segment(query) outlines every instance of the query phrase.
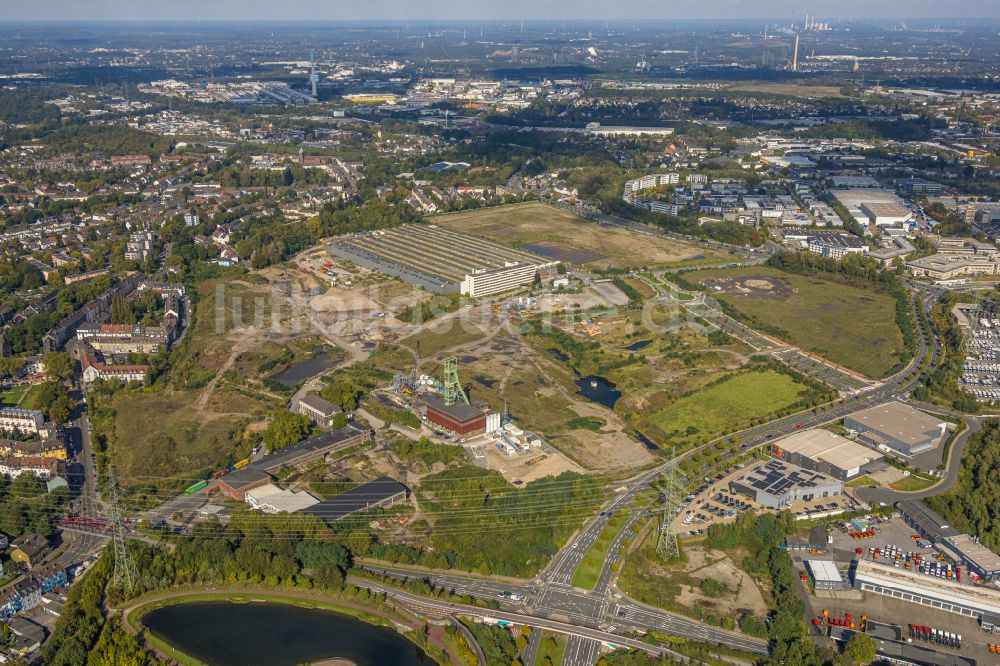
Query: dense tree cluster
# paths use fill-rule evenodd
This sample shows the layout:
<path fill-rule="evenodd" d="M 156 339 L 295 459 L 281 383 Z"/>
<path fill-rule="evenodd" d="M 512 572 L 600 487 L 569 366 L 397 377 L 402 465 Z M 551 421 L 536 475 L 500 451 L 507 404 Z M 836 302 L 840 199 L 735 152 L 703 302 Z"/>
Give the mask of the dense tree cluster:
<path fill-rule="evenodd" d="M 507 665 L 516 663 L 518 651 L 517 647 L 509 629 L 505 627 L 480 623 L 469 622 L 466 626 L 475 638 L 486 659 L 486 664 Z"/>
<path fill-rule="evenodd" d="M 794 515 L 787 511 L 780 514 L 762 514 L 742 513 L 734 523 L 713 525 L 709 528 L 706 546 L 726 550 L 740 549 L 744 554 L 742 567 L 752 575 L 766 574 L 770 577 L 773 597 L 773 609 L 767 627 L 773 653 L 763 664 L 770 666 L 854 666 L 871 663 L 874 658 L 858 662 L 859 655 L 865 655 L 866 645 L 857 645 L 849 652 L 838 654 L 815 646 L 809 637 L 807 627 L 804 621 L 805 607 L 799 594 L 798 583 L 791 557 L 786 549 L 782 547 L 786 536 L 795 529 Z"/>
<path fill-rule="evenodd" d="M 529 575 L 541 568 L 557 551 L 582 518 L 596 510 L 604 499 L 599 480 L 568 472 L 554 478 L 545 478 L 527 484 L 522 488 L 514 488 L 497 472 L 472 466 L 458 466 L 424 478 L 421 488 L 423 510 L 434 517 L 435 529 L 430 540 L 438 556 L 443 555 L 454 568 L 504 575 Z"/>
<path fill-rule="evenodd" d="M 0 531 L 14 537 L 33 532 L 47 537 L 53 534 L 52 517 L 66 512 L 69 504 L 69 491 L 65 488 L 58 488 L 48 493 L 45 484 L 32 474 L 20 474 L 13 481 L 5 475 L 0 475 Z"/>
<path fill-rule="evenodd" d="M 60 152 L 101 152 L 111 155 L 145 154 L 154 157 L 169 152 L 175 143 L 172 138 L 134 129 L 128 126 L 116 125 L 89 125 L 80 124 L 65 126 L 47 135 L 44 142 L 53 149 Z"/>
<path fill-rule="evenodd" d="M 449 464 L 465 458 L 464 448 L 460 446 L 434 443 L 423 437 L 416 441 L 404 437 L 394 442 L 390 445 L 393 452 L 402 460 L 411 461 L 418 460 L 428 467 L 432 466 L 437 463 Z"/>
<path fill-rule="evenodd" d="M 274 411 L 270 422 L 262 435 L 263 442 L 270 452 L 283 448 L 300 441 L 308 436 L 312 429 L 311 422 L 305 416 L 283 409 Z"/>
<path fill-rule="evenodd" d="M 926 500 L 929 505 L 943 515 L 957 529 L 977 535 L 987 547 L 996 552 L 1000 552 L 1000 504 L 997 500 L 1000 495 L 1000 424 L 990 421 L 970 439 L 962 456 L 958 482 L 952 490 L 944 494 L 931 497 Z"/>

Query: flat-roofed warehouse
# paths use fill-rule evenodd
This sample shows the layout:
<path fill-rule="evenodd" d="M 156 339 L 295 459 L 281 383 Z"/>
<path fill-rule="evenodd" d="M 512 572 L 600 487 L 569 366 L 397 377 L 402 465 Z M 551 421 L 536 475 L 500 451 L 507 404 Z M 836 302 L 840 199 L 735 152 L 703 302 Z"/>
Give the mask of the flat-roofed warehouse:
<path fill-rule="evenodd" d="M 393 229 L 339 237 L 327 246 L 327 251 L 333 256 L 349 260 L 360 266 L 398 277 L 403 280 L 436 293 L 459 292 L 475 298 L 505 292 L 555 274 L 558 262 L 487 239 L 427 224 L 407 224 Z"/>
<path fill-rule="evenodd" d="M 862 559 L 856 562 L 853 574 L 855 587 L 863 591 L 876 593 L 977 619 L 986 630 L 993 630 L 995 618 L 1000 617 L 1000 589 L 986 585 L 971 585 L 924 575 L 919 573 Z"/>
<path fill-rule="evenodd" d="M 864 471 L 868 472 L 879 466 L 883 456 L 872 449 L 824 429 L 810 429 L 797 432 L 772 444 L 772 453 L 783 460 L 807 469 L 823 473 L 843 481 L 849 480 Z"/>
<path fill-rule="evenodd" d="M 343 518 L 355 512 L 366 511 L 376 508 L 390 506 L 397 503 L 406 501 L 409 491 L 407 487 L 397 480 L 384 476 L 355 487 L 345 492 L 302 509 L 301 513 L 317 516 L 329 523 Z"/>
<path fill-rule="evenodd" d="M 982 544 L 972 539 L 969 535 L 961 534 L 954 536 L 944 537 L 942 546 L 952 551 L 966 564 L 967 568 L 987 582 L 1000 581 L 1000 556 Z"/>
<path fill-rule="evenodd" d="M 856 412 L 847 416 L 844 421 L 844 427 L 857 431 L 861 439 L 882 450 L 890 450 L 908 457 L 931 449 L 940 444 L 947 429 L 948 423 L 902 403 L 895 401 Z"/>
<path fill-rule="evenodd" d="M 942 543 L 945 538 L 959 535 L 958 531 L 947 523 L 943 517 L 928 507 L 921 500 L 905 500 L 897 503 L 897 507 L 906 523 L 935 545 Z"/>

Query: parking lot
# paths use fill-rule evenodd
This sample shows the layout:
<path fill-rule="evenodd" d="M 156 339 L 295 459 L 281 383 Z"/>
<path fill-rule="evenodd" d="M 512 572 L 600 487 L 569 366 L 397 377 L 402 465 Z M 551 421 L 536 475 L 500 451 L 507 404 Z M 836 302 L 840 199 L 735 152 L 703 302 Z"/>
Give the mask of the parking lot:
<path fill-rule="evenodd" d="M 981 402 L 992 402 L 1000 400 L 1000 316 L 991 303 L 982 303 L 968 318 L 970 328 L 966 344 L 966 355 L 961 382 L 966 390 L 973 394 Z"/>
<path fill-rule="evenodd" d="M 830 531 L 833 538 L 831 548 L 839 562 L 847 562 L 857 557 L 857 549 L 861 547 L 866 558 L 871 559 L 868 548 L 877 548 L 884 551 L 894 549 L 906 553 L 921 554 L 922 558 L 933 559 L 937 552 L 926 541 L 927 547 L 921 547 L 920 543 L 913 539 L 915 532 L 899 518 L 883 519 L 873 516 L 869 519 L 857 519 L 849 524 L 839 523 Z"/>
<path fill-rule="evenodd" d="M 751 461 L 735 465 L 709 479 L 685 499 L 674 525 L 675 532 L 682 535 L 699 534 L 711 524 L 731 522 L 745 511 L 762 512 L 771 511 L 746 496 L 729 491 L 729 483 L 752 469 L 763 461 Z M 793 513 L 804 519 L 829 515 L 854 509 L 857 505 L 854 499 L 845 494 L 844 495 L 819 498 L 807 501 L 794 501 L 789 508 Z"/>
<path fill-rule="evenodd" d="M 868 621 L 899 627 L 904 642 L 909 638 L 909 625 L 913 624 L 952 632 L 962 636 L 962 648 L 949 647 L 914 637 L 913 644 L 947 653 L 957 654 L 974 659 L 982 665 L 998 663 L 996 654 L 990 655 L 988 644 L 998 642 L 994 636 L 983 632 L 974 619 L 865 591 L 861 601 L 850 600 L 809 598 L 812 609 L 810 613 L 810 627 L 812 617 L 821 616 L 826 609 L 832 617 L 844 617 L 848 612 L 857 619 L 866 614 Z"/>
<path fill-rule="evenodd" d="M 739 463 L 707 479 L 685 499 L 674 525 L 675 532 L 682 535 L 700 534 L 711 524 L 732 521 L 741 512 L 754 509 L 753 505 L 747 498 L 736 496 L 729 492 L 729 481 L 745 472 L 748 465 L 744 463 Z"/>

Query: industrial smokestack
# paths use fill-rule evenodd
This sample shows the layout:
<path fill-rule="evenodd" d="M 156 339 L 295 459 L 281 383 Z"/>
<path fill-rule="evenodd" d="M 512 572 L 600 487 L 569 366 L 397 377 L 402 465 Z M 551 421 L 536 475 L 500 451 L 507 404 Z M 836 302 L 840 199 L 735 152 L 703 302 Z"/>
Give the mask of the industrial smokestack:
<path fill-rule="evenodd" d="M 792 67 L 792 72 L 798 72 L 798 66 L 797 62 L 799 46 L 799 37 L 796 33 Z"/>

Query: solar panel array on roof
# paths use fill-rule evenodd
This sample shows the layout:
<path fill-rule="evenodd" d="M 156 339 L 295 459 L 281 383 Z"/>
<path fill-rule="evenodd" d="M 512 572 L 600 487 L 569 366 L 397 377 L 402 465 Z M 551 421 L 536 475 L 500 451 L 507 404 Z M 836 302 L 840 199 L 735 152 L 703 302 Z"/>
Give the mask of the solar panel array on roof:
<path fill-rule="evenodd" d="M 771 460 L 751 472 L 745 477 L 754 489 L 773 494 L 783 494 L 792 487 L 809 488 L 817 487 L 818 483 L 824 483 L 828 478 L 821 474 L 792 467 L 779 460 Z"/>

